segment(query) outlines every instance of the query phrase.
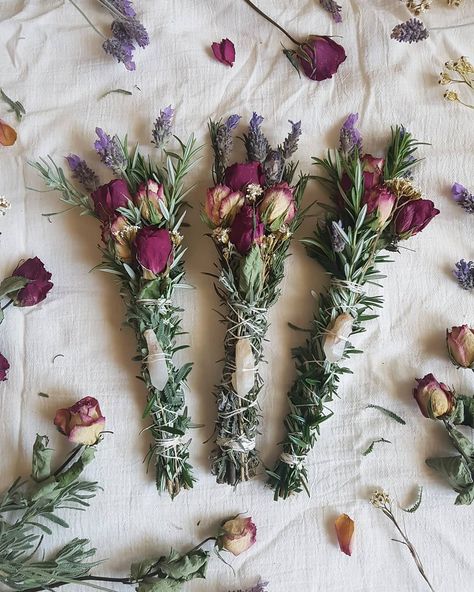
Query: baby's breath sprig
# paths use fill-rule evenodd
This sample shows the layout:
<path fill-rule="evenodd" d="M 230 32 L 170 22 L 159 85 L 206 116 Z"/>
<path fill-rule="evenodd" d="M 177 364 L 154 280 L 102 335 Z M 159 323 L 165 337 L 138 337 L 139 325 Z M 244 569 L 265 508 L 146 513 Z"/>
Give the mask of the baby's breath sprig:
<path fill-rule="evenodd" d="M 322 424 L 333 415 L 328 405 L 338 394 L 339 382 L 344 375 L 351 372 L 342 362 L 351 356 L 362 352 L 354 347 L 349 340 L 351 336 L 365 331 L 364 323 L 378 316 L 377 311 L 383 304 L 383 296 L 366 294 L 365 284 L 382 287 L 379 281 L 385 277 L 377 268 L 391 260 L 383 250 L 397 251 L 397 243 L 420 231 L 438 212 L 431 201 L 423 199 L 407 177 L 416 161 L 414 154 L 419 144 L 401 125 L 394 128 L 385 159 L 379 159 L 367 154 L 360 154 L 361 135 L 352 128 L 358 116 L 352 114 L 341 129 L 341 149 L 329 153 L 326 159 L 313 158 L 325 175 L 316 177 L 334 201 L 331 206 L 324 205 L 328 212 L 319 222 L 313 236 L 303 240 L 309 255 L 320 263 L 329 276 L 330 283 L 326 291 L 319 295 L 314 319 L 306 343 L 293 351 L 296 367 L 296 379 L 288 395 L 290 410 L 285 420 L 287 435 L 283 443 L 282 453 L 273 470 L 267 471 L 275 499 L 288 497 L 305 489 L 309 495 L 307 478 L 306 459 L 319 437 Z M 352 148 L 348 148 L 346 140 L 352 129 Z M 335 227 L 338 235 L 338 241 L 333 240 Z M 415 217 L 419 221 L 414 228 Z"/>
<path fill-rule="evenodd" d="M 185 249 L 180 232 L 185 216 L 186 194 L 185 179 L 196 160 L 199 149 L 193 136 L 186 144 L 177 139 L 179 149 L 172 152 L 163 148 L 163 143 L 169 139 L 170 133 L 161 136 L 160 144 L 164 157 L 161 163 L 142 155 L 138 146 L 129 151 L 126 137 L 122 142 L 117 136 L 111 137 L 98 128 L 95 147 L 103 162 L 122 178 L 97 188 L 98 177 L 77 155 L 67 157 L 74 177 L 87 191 L 81 191 L 68 180 L 63 170 L 49 157 L 33 164 L 49 188 L 61 192 L 61 200 L 100 220 L 102 224 L 102 262 L 95 268 L 114 275 L 119 282 L 121 295 L 126 305 L 126 322 L 135 331 L 137 342 L 137 361 L 141 361 L 141 377 L 147 388 L 148 395 L 143 417 L 151 422 L 145 429 L 153 439 L 146 461 L 155 463 L 157 490 L 168 492 L 173 499 L 182 489 L 192 488 L 195 479 L 189 461 L 189 439 L 186 434 L 192 426 L 185 402 L 184 388 L 193 363 L 175 364 L 175 354 L 188 346 L 177 343 L 183 334 L 181 326 L 182 309 L 173 303 L 174 291 L 187 287 L 184 278 L 184 259 Z M 154 129 L 158 129 L 161 118 L 170 118 L 171 107 L 160 113 Z M 89 196 L 92 187 L 96 187 Z"/>
<path fill-rule="evenodd" d="M 459 59 L 454 61 L 450 60 L 445 63 L 445 69 L 440 73 L 439 84 L 444 86 L 460 84 L 461 85 L 465 85 L 472 91 L 474 91 L 474 67 L 466 56 L 461 56 Z M 469 108 L 474 109 L 474 104 L 471 104 L 464 101 L 458 91 L 448 87 L 444 94 L 444 98 L 448 101 L 457 102 Z"/>
<path fill-rule="evenodd" d="M 382 512 L 394 525 L 401 537 L 401 540 L 393 538 L 392 540 L 406 546 L 414 560 L 419 571 L 429 588 L 433 592 L 434 590 L 426 574 L 420 558 L 414 546 L 408 538 L 407 534 L 398 523 L 393 512 L 392 501 L 389 495 L 382 490 L 375 490 L 370 499 L 371 505 Z M 414 512 L 411 509 L 407 511 Z"/>

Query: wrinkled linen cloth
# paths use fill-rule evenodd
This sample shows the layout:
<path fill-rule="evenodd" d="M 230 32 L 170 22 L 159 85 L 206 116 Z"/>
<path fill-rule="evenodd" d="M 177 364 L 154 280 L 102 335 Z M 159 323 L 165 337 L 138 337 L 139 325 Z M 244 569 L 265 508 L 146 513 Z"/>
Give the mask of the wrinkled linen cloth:
<path fill-rule="evenodd" d="M 168 552 L 169 546 L 184 550 L 210 535 L 222 519 L 244 511 L 254 517 L 258 529 L 256 546 L 231 562 L 236 574 L 216 558 L 211 561 L 207 579 L 190 582 L 185 589 L 196 592 L 224 592 L 254 585 L 260 576 L 270 582 L 269 591 L 396 592 L 427 590 L 406 548 L 390 540 L 397 535 L 391 523 L 367 502 L 373 488 L 385 488 L 401 506 L 414 501 L 419 484 L 425 487 L 423 503 L 415 514 L 397 513 L 417 549 L 436 591 L 472 592 L 474 570 L 472 508 L 453 506 L 455 493 L 423 463 L 426 457 L 453 454 L 442 426 L 422 418 L 412 397 L 414 379 L 430 372 L 460 392 L 473 392 L 474 374 L 453 368 L 443 346 L 446 327 L 474 322 L 473 294 L 460 290 L 451 274 L 455 261 L 474 258 L 473 219 L 449 199 L 450 185 L 456 180 L 473 189 L 473 111 L 445 100 L 436 79 L 445 61 L 464 55 L 474 58 L 472 28 L 431 32 L 429 39 L 417 45 L 402 45 L 390 39 L 391 28 L 410 16 L 399 0 L 343 0 L 343 23 L 336 26 L 315 0 L 260 0 L 259 5 L 298 38 L 317 33 L 341 36 L 348 56 L 335 78 L 318 84 L 298 77 L 281 52 L 281 43 L 291 47 L 287 39 L 238 0 L 168 0 L 136 2 L 137 11 L 151 35 L 150 47 L 136 52 L 137 71 L 130 73 L 101 50 L 101 39 L 67 0 L 3 0 L 0 5 L 1 88 L 24 104 L 27 114 L 19 125 L 1 103 L 0 116 L 18 128 L 18 141 L 13 148 L 0 147 L 0 193 L 12 201 L 12 208 L 0 221 L 0 277 L 10 274 L 19 259 L 38 255 L 53 274 L 54 288 L 42 305 L 28 309 L 9 308 L 0 331 L 0 350 L 12 363 L 8 381 L 0 385 L 1 446 L 0 487 L 5 488 L 20 474 L 29 475 L 31 449 L 36 433 L 48 434 L 59 456 L 71 447 L 52 425 L 55 410 L 88 395 L 98 397 L 110 431 L 85 475 L 103 486 L 86 513 L 63 511 L 71 529 L 56 528 L 44 544 L 51 549 L 76 536 L 89 538 L 99 557 L 108 561 L 93 572 L 126 577 L 131 561 Z M 213 386 L 220 381 L 223 330 L 213 309 L 219 305 L 207 272 L 213 271 L 214 249 L 199 218 L 199 206 L 211 181 L 211 154 L 207 134 L 207 120 L 239 112 L 247 122 L 254 110 L 265 117 L 264 129 L 273 144 L 281 143 L 289 128 L 288 120 L 302 120 L 303 134 L 298 155 L 301 170 L 315 173 L 310 159 L 337 145 L 339 127 L 349 112 L 359 112 L 365 150 L 378 155 L 389 140 L 390 126 L 400 122 L 430 146 L 422 146 L 415 182 L 442 212 L 423 233 L 411 240 L 384 270 L 384 309 L 353 342 L 365 352 L 349 363 L 354 373 L 342 382 L 332 418 L 322 426 L 320 440 L 308 461 L 311 497 L 302 494 L 287 501 L 274 502 L 263 476 L 236 489 L 216 484 L 208 463 L 215 412 Z M 170 104 L 176 108 L 175 132 L 184 139 L 193 132 L 204 147 L 201 160 L 187 179 L 194 187 L 186 232 L 188 281 L 197 289 L 179 294 L 191 346 L 181 357 L 195 362 L 186 399 L 197 429 L 192 432 L 191 459 L 199 479 L 193 491 L 183 492 L 173 501 L 156 493 L 152 471 L 147 475 L 143 462 L 149 443 L 141 417 L 146 397 L 142 383 L 136 379 L 135 340 L 131 330 L 121 328 L 124 310 L 112 275 L 90 270 L 100 261 L 98 223 L 73 211 L 56 217 L 41 216 L 64 209 L 56 194 L 31 191 L 45 187 L 27 162 L 50 154 L 59 164 L 70 151 L 84 156 L 107 181 L 111 174 L 95 159 L 92 146 L 96 126 L 149 146 L 152 124 L 160 109 Z M 257 445 L 265 465 L 271 467 L 278 456 L 287 404 L 286 394 L 295 376 L 289 349 L 303 342 L 305 334 L 292 331 L 286 323 L 307 327 L 315 304 L 310 291 L 323 289 L 328 279 L 295 239 L 279 302 L 271 311 L 261 403 L 262 423 Z M 428 27 L 444 26 L 474 20 L 472 0 L 455 10 L 439 0 L 424 19 Z M 334 519 L 344 511 L 356 521 L 354 552 L 350 559 L 339 551 L 334 530 Z M 227 36 L 237 47 L 233 69 L 214 61 L 209 45 Z M 92 0 L 79 3 L 100 29 L 107 33 L 110 20 Z M 366 406 L 370 402 L 388 407 L 406 419 L 404 427 Z M 364 457 L 361 452 L 379 436 L 391 441 Z M 309 184 L 306 204 L 323 196 L 315 182 Z M 309 218 L 296 238 L 309 235 L 316 220 Z M 102 94 L 117 88 L 131 90 L 133 95 Z M 87 588 L 69 585 L 71 592 Z"/>

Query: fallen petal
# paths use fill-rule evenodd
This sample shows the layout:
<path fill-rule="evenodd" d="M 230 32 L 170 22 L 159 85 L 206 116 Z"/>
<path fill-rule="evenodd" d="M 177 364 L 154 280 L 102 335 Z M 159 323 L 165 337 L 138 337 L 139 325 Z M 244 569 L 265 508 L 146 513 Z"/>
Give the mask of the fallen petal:
<path fill-rule="evenodd" d="M 10 126 L 2 120 L 0 120 L 0 144 L 7 146 L 11 146 L 15 143 L 17 138 L 17 134 L 15 130 Z"/>
<path fill-rule="evenodd" d="M 354 521 L 346 514 L 342 514 L 335 520 L 335 525 L 336 533 L 341 551 L 350 557 L 352 553 L 352 541 L 354 533 Z"/>
<path fill-rule="evenodd" d="M 216 42 L 212 43 L 211 48 L 216 59 L 220 62 L 231 67 L 232 67 L 235 61 L 235 47 L 232 41 L 226 38 L 219 43 Z"/>

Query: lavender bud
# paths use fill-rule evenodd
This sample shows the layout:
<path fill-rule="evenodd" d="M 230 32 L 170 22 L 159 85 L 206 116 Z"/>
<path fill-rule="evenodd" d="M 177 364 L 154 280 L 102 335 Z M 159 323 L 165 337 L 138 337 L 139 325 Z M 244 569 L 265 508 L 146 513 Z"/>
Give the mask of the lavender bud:
<path fill-rule="evenodd" d="M 429 37 L 429 33 L 422 22 L 416 18 L 412 18 L 394 27 L 391 34 L 391 38 L 403 43 L 416 43 L 426 39 Z"/>
<path fill-rule="evenodd" d="M 94 146 L 102 162 L 108 167 L 112 169 L 114 173 L 119 175 L 127 168 L 127 159 L 119 140 L 116 136 L 112 137 L 112 138 L 101 129 L 101 128 L 96 127 L 96 134 L 98 135 L 99 139 L 95 141 Z"/>
<path fill-rule="evenodd" d="M 474 261 L 467 262 L 463 259 L 455 264 L 456 269 L 452 271 L 462 289 L 469 290 L 474 289 Z"/>
<path fill-rule="evenodd" d="M 468 213 L 474 213 L 474 194 L 471 194 L 467 188 L 458 183 L 454 183 L 451 191 L 453 199 Z"/>
<path fill-rule="evenodd" d="M 291 124 L 292 128 L 280 149 L 281 154 L 285 160 L 290 158 L 296 151 L 298 147 L 298 142 L 301 135 L 301 121 L 295 123 L 290 120 L 289 123 Z"/>
<path fill-rule="evenodd" d="M 85 160 L 81 159 L 78 155 L 72 154 L 65 157 L 72 172 L 72 177 L 75 179 L 90 193 L 96 190 L 100 183 L 99 178 L 95 172 L 88 166 Z"/>
<path fill-rule="evenodd" d="M 264 162 L 270 149 L 270 146 L 268 141 L 260 128 L 264 118 L 254 112 L 249 125 L 249 131 L 248 135 L 244 135 L 245 144 L 249 161 L 256 161 L 262 163 Z"/>
<path fill-rule="evenodd" d="M 342 22 L 342 17 L 341 13 L 342 7 L 333 0 L 320 0 L 320 4 L 324 10 L 330 13 L 334 21 L 338 23 Z"/>
<path fill-rule="evenodd" d="M 135 18 L 124 20 L 117 20 L 113 21 L 111 27 L 114 37 L 122 43 L 131 44 L 135 41 L 142 49 L 148 45 L 149 45 L 149 36 L 144 26 Z"/>
<path fill-rule="evenodd" d="M 135 70 L 135 64 L 133 61 L 133 52 L 135 48 L 132 44 L 127 41 L 122 41 L 116 38 L 111 38 L 104 41 L 102 47 L 106 53 L 116 58 L 119 63 L 124 63 L 127 70 L 131 71 Z"/>
<path fill-rule="evenodd" d="M 358 117 L 358 113 L 352 113 L 347 118 L 340 131 L 340 151 L 346 155 L 350 155 L 357 148 L 360 154 L 362 150 L 362 138 L 360 132 L 355 127 Z"/>
<path fill-rule="evenodd" d="M 135 17 L 136 13 L 133 7 L 131 0 L 108 0 L 109 2 L 114 8 L 125 16 L 130 17 Z"/>
<path fill-rule="evenodd" d="M 332 221 L 330 231 L 332 247 L 335 253 L 339 253 L 344 251 L 345 245 L 345 240 L 339 230 L 343 230 L 342 221 Z"/>
<path fill-rule="evenodd" d="M 163 148 L 169 140 L 172 134 L 172 129 L 174 113 L 174 109 L 170 105 L 159 112 L 161 113 L 156 120 L 152 133 L 152 141 L 156 146 L 158 148 Z"/>
<path fill-rule="evenodd" d="M 284 168 L 284 160 L 280 151 L 276 150 L 270 150 L 263 164 L 263 168 L 265 176 L 265 180 L 267 187 L 275 184 L 280 183 L 282 176 Z"/>

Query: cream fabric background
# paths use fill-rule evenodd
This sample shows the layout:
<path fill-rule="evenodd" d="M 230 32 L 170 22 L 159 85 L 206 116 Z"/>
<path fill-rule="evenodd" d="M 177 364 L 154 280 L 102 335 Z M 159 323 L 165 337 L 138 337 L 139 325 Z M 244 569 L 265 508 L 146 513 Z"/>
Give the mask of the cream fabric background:
<path fill-rule="evenodd" d="M 0 334 L 0 349 L 12 363 L 8 382 L 0 386 L 1 437 L 0 488 L 4 488 L 19 473 L 28 474 L 31 447 L 36 432 L 49 434 L 58 452 L 69 446 L 50 424 L 55 410 L 89 394 L 99 398 L 113 436 L 107 436 L 87 474 L 105 486 L 87 513 L 65 513 L 71 531 L 56 529 L 52 547 L 76 535 L 89 537 L 101 558 L 110 558 L 100 572 L 126 575 L 131 560 L 165 552 L 172 543 L 179 549 L 206 537 L 223 517 L 247 510 L 258 524 L 258 544 L 233 562 L 236 574 L 217 560 L 211 562 L 208 580 L 189 583 L 188 590 L 222 592 L 254 583 L 259 575 L 270 580 L 270 591 L 394 592 L 426 590 L 406 549 L 389 540 L 395 534 L 388 521 L 366 502 L 374 486 L 384 487 L 403 504 L 411 502 L 418 483 L 425 486 L 425 499 L 416 515 L 400 515 L 438 592 L 472 592 L 474 563 L 471 507 L 454 507 L 454 493 L 424 465 L 425 457 L 451 451 L 441 427 L 420 417 L 411 395 L 414 378 L 430 371 L 459 390 L 473 388 L 473 374 L 454 370 L 444 352 L 444 330 L 454 324 L 473 322 L 473 296 L 459 289 L 449 273 L 456 260 L 473 257 L 472 220 L 449 200 L 449 186 L 455 180 L 474 188 L 472 111 L 444 101 L 436 79 L 444 61 L 468 54 L 474 59 L 472 28 L 433 33 L 429 40 L 414 47 L 389 40 L 390 28 L 409 16 L 398 0 L 344 0 L 344 23 L 336 27 L 315 0 L 260 0 L 260 5 L 297 36 L 313 33 L 342 35 L 348 57 L 335 79 L 318 84 L 298 77 L 278 50 L 283 37 L 237 0 L 168 0 L 135 2 L 151 37 L 151 46 L 136 54 L 137 70 L 131 74 L 103 54 L 99 38 L 66 0 L 2 0 L 0 7 L 0 46 L 1 84 L 10 95 L 23 101 L 28 113 L 18 128 L 20 138 L 14 148 L 0 150 L 0 192 L 12 201 L 12 210 L 0 220 L 1 278 L 23 257 L 39 255 L 53 275 L 54 289 L 42 305 L 27 310 L 9 309 Z M 390 125 L 400 122 L 432 147 L 425 147 L 416 180 L 443 213 L 393 259 L 385 285 L 385 308 L 357 342 L 366 353 L 350 363 L 355 374 L 342 384 L 333 419 L 323 427 L 321 439 L 309 462 L 312 495 L 275 503 L 262 478 L 233 490 L 216 484 L 207 467 L 211 444 L 201 444 L 210 436 L 215 415 L 212 387 L 219 380 L 223 333 L 213 309 L 217 303 L 209 278 L 201 273 L 210 270 L 215 252 L 198 217 L 198 206 L 210 181 L 211 154 L 208 144 L 189 182 L 197 182 L 186 238 L 188 279 L 197 289 L 181 297 L 191 345 L 185 356 L 195 362 L 187 398 L 192 418 L 204 427 L 195 431 L 191 456 L 199 478 L 194 491 L 180 494 L 174 502 L 157 495 L 152 478 L 141 463 L 149 442 L 140 434 L 145 391 L 135 377 L 134 339 L 129 329 L 121 330 L 123 307 L 111 276 L 88 271 L 99 262 L 97 223 L 74 212 L 49 220 L 40 214 L 62 209 L 56 194 L 31 192 L 27 186 L 42 187 L 26 160 L 50 154 L 59 160 L 71 150 L 91 160 L 95 125 L 147 144 L 153 119 L 161 108 L 171 103 L 176 107 L 176 133 L 185 138 L 191 131 L 205 144 L 207 118 L 239 113 L 248 121 L 253 109 L 265 116 L 266 135 L 276 144 L 288 130 L 287 119 L 301 119 L 304 131 L 299 153 L 302 170 L 310 170 L 310 158 L 335 145 L 340 124 L 347 113 L 358 110 L 366 148 L 376 154 L 387 142 Z M 264 419 L 258 446 L 267 465 L 276 459 L 293 368 L 288 350 L 303 337 L 287 328 L 288 321 L 305 326 L 310 321 L 313 302 L 309 290 L 322 288 L 326 279 L 295 240 L 280 301 L 272 311 L 265 373 L 267 380 L 261 401 Z M 355 552 L 350 559 L 337 550 L 332 521 L 342 511 L 356 519 Z M 433 27 L 474 18 L 473 0 L 458 9 L 447 9 L 440 0 L 424 20 Z M 227 36 L 235 42 L 238 57 L 230 70 L 211 59 L 209 43 Z M 408 419 L 405 428 L 364 407 L 369 402 L 385 405 Z M 108 21 L 90 0 L 79 0 L 97 24 L 105 27 Z M 393 441 L 364 458 L 361 453 L 373 438 L 381 436 Z M 113 94 L 99 101 L 101 94 L 117 87 L 133 90 L 133 97 Z M 310 184 L 306 202 L 319 197 L 317 186 Z M 298 236 L 308 235 L 315 220 L 309 220 Z M 50 399 L 38 397 L 38 391 L 48 392 Z"/>

